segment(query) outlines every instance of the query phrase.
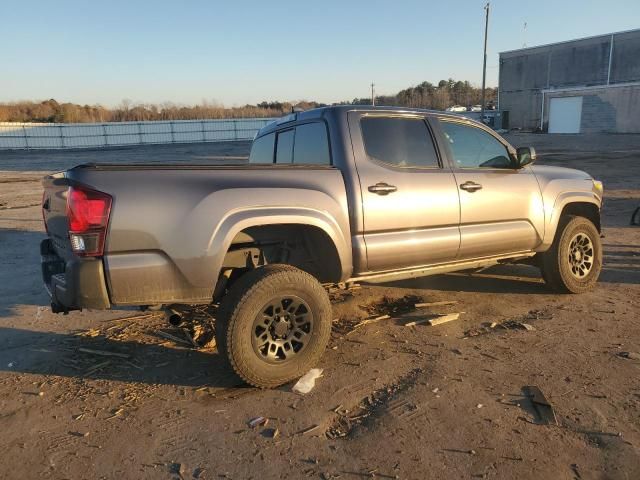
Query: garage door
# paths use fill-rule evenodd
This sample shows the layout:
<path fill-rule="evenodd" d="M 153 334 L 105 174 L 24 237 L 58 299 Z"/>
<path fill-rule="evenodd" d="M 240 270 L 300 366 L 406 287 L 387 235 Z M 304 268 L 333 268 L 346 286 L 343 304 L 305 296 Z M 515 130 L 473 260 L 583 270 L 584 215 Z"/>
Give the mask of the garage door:
<path fill-rule="evenodd" d="M 581 120 L 582 106 L 582 96 L 573 97 L 551 98 L 550 101 L 548 133 L 579 133 Z"/>

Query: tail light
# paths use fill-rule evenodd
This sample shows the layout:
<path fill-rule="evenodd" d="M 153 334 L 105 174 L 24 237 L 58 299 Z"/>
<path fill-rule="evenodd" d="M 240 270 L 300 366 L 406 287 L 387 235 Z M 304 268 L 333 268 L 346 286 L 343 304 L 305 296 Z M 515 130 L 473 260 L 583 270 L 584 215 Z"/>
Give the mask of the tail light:
<path fill-rule="evenodd" d="M 66 209 L 69 226 L 69 236 L 73 252 L 80 256 L 102 256 L 112 201 L 111 195 L 81 187 L 70 187 L 68 192 Z"/>

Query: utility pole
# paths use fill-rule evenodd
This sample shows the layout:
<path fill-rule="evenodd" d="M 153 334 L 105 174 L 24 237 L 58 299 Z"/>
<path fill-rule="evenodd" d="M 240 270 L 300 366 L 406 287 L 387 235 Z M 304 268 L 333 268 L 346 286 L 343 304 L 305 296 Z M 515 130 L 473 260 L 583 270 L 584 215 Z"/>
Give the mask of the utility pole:
<path fill-rule="evenodd" d="M 375 91 L 374 89 L 375 85 L 372 81 L 371 86 L 371 100 L 372 106 L 375 106 Z"/>
<path fill-rule="evenodd" d="M 490 2 L 487 2 L 486 6 L 484 7 L 486 15 L 485 20 L 484 50 L 483 66 L 482 87 L 481 113 L 481 122 L 485 123 L 484 122 L 485 102 L 486 76 L 487 47 L 488 26 L 490 6 Z"/>

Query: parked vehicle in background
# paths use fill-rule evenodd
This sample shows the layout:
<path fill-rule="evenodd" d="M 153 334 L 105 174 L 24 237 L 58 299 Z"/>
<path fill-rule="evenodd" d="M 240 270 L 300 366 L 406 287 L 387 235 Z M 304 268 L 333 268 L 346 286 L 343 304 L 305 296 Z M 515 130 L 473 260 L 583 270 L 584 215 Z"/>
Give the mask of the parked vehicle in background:
<path fill-rule="evenodd" d="M 458 105 L 454 105 L 446 109 L 447 112 L 466 112 L 467 110 L 467 108 L 463 106 Z"/>
<path fill-rule="evenodd" d="M 482 106 L 480 105 L 474 105 L 469 108 L 469 111 L 474 112 L 481 112 L 482 110 Z"/>
<path fill-rule="evenodd" d="M 580 293 L 593 289 L 601 269 L 600 219 L 603 185 L 580 170 L 534 165 L 536 151 L 527 147 L 515 149 L 488 127 L 463 117 L 439 112 L 386 107 L 336 106 L 289 115 L 261 129 L 253 143 L 247 166 L 159 165 L 83 165 L 44 178 L 43 216 L 49 237 L 41 245 L 43 278 L 51 295 L 52 311 L 65 313 L 84 308 L 104 309 L 133 306 L 175 309 L 210 303 L 219 304 L 216 326 L 217 347 L 241 378 L 258 387 L 274 387 L 302 375 L 318 361 L 329 339 L 332 315 L 325 286 L 342 282 L 381 282 L 489 266 L 506 262 L 528 262 L 540 267 L 545 281 L 554 291 Z"/>

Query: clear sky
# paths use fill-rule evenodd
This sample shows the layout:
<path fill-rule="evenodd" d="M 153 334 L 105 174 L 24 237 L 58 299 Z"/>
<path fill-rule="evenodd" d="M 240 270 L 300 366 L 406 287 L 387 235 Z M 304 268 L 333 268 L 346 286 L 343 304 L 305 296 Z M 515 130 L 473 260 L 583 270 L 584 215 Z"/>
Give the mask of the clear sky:
<path fill-rule="evenodd" d="M 189 104 L 212 100 L 230 106 L 269 100 L 314 100 L 330 102 L 369 96 L 369 84 L 374 80 L 378 94 L 391 94 L 426 80 L 432 82 L 451 77 L 481 85 L 484 0 L 401 0 L 389 1 L 365 0 L 229 0 L 225 1 L 185 0 L 104 0 L 100 1 L 40 0 L 0 0 L 0 101 L 49 99 L 112 106 L 126 98 L 136 102 L 171 102 Z M 640 0 L 591 1 L 587 0 L 495 0 L 491 2 L 488 57 L 488 86 L 498 85 L 498 52 L 522 47 L 525 41 L 523 25 L 527 21 L 526 45 L 531 46 L 640 27 Z"/>

